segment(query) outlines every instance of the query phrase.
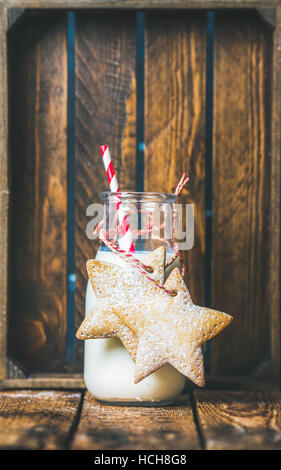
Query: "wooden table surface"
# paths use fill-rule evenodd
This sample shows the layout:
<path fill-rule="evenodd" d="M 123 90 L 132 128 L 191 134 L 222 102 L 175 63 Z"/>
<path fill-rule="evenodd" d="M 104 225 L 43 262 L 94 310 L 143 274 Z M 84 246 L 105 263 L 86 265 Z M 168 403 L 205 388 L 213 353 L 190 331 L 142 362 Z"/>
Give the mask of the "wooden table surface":
<path fill-rule="evenodd" d="M 182 449 L 281 449 L 281 391 L 217 391 L 203 390 L 183 394 L 174 405 L 163 407 L 122 407 L 105 405 L 95 401 L 88 392 L 74 391 L 38 391 L 23 390 L 19 391 L 1 391 L 0 396 L 0 449 L 90 449 L 94 450 L 121 449 L 177 450 Z"/>

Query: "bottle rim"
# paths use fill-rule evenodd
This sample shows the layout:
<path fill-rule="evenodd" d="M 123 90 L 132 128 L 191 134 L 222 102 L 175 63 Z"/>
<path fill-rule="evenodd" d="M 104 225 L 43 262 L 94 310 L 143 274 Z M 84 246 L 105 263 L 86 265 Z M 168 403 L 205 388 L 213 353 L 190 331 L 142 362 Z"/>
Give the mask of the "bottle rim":
<path fill-rule="evenodd" d="M 146 192 L 114 192 L 106 191 L 102 192 L 100 196 L 103 201 L 111 203 L 115 203 L 119 201 L 137 203 L 152 203 L 150 202 L 159 203 L 174 203 L 177 199 L 177 195 L 173 193 L 168 193 Z"/>

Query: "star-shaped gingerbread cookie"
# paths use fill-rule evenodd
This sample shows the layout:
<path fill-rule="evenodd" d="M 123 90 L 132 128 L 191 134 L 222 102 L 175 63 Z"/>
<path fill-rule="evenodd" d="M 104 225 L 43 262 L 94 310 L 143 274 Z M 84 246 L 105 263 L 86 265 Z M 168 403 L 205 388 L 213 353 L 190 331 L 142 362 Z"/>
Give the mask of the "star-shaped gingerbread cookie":
<path fill-rule="evenodd" d="M 135 360 L 138 340 L 135 334 L 113 311 L 111 303 L 111 298 L 107 296 L 102 296 L 102 303 L 98 302 L 87 314 L 84 320 L 80 326 L 76 334 L 77 338 L 84 340 L 91 339 L 114 337 L 119 338 L 134 360 Z M 144 259 L 143 263 L 151 268 L 152 273 L 148 274 L 162 285 L 164 281 L 165 267 L 165 248 L 162 246 L 155 250 Z M 90 259 L 87 263 L 87 268 L 90 280 L 93 280 L 92 270 L 95 270 L 96 262 Z M 132 276 L 135 274 L 132 270 Z"/>
<path fill-rule="evenodd" d="M 137 329 L 139 337 L 135 370 L 135 382 L 137 383 L 163 365 L 168 362 L 197 385 L 204 386 L 204 365 L 201 345 L 211 339 L 223 330 L 233 320 L 231 315 L 208 308 L 194 305 L 189 292 L 178 268 L 175 268 L 170 275 L 165 284 L 166 289 L 175 292 L 176 296 L 171 296 L 165 293 L 158 294 L 151 305 L 152 314 L 138 319 Z M 127 315 L 126 324 L 132 326 L 134 331 L 134 319 Z M 123 317 L 121 310 L 119 318 Z"/>
<path fill-rule="evenodd" d="M 190 295 L 178 268 L 173 269 L 164 286 L 167 290 L 172 291 L 174 296 L 156 286 L 143 275 L 135 271 L 130 277 L 127 271 L 105 263 L 94 261 L 91 268 L 91 279 L 94 290 L 101 306 L 104 302 L 109 302 L 113 311 L 138 337 L 135 372 L 135 382 L 137 383 L 168 362 L 199 386 L 204 386 L 204 371 L 201 345 L 206 341 L 212 338 L 225 328 L 233 320 L 230 315 L 211 309 L 194 305 Z"/>

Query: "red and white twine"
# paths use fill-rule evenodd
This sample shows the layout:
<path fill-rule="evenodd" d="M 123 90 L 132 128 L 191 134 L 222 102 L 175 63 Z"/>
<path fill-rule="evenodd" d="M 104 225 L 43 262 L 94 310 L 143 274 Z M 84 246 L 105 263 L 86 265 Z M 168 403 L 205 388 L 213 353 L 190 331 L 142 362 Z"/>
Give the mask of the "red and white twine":
<path fill-rule="evenodd" d="M 175 193 L 178 197 L 179 196 L 183 188 L 187 183 L 189 180 L 189 178 L 184 172 L 176 188 Z"/>

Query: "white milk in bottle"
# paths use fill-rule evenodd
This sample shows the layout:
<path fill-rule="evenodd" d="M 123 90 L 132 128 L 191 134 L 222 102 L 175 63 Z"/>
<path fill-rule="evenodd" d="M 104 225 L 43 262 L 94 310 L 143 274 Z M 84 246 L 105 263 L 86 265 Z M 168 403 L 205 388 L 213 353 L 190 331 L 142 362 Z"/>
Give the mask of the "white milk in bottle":
<path fill-rule="evenodd" d="M 84 373 L 84 380 L 89 391 L 98 399 L 105 402 L 150 405 L 169 403 L 182 392 L 185 384 L 185 377 L 168 363 L 138 383 L 134 384 L 134 362 L 129 354 L 123 346 L 120 340 L 116 338 L 85 340 Z M 163 225 L 163 221 L 172 223 L 171 217 L 177 196 L 173 194 L 149 193 L 119 193 L 105 192 L 100 196 L 104 202 L 104 230 L 110 236 L 111 221 L 116 220 L 116 210 L 121 201 L 123 213 L 128 217 L 130 232 L 135 234 L 133 243 L 136 251 L 135 255 L 141 262 L 150 253 L 163 244 L 170 247 L 166 252 L 167 262 L 175 253 L 174 231 L 166 236 L 165 240 L 151 230 Z M 96 259 L 118 265 L 124 269 L 135 269 L 128 263 L 115 254 L 105 246 L 101 246 L 97 253 Z M 85 309 L 86 313 L 95 306 L 96 300 L 90 281 L 87 286 Z M 114 243 L 120 244 L 120 237 L 117 230 Z M 142 236 L 146 230 L 145 238 Z M 137 216 L 133 220 L 132 215 Z"/>
<path fill-rule="evenodd" d="M 134 383 L 134 362 L 129 354 L 123 346 L 120 340 L 116 338 L 109 338 L 107 339 L 93 339 L 85 341 L 84 368 L 84 377 L 85 383 L 89 391 L 99 400 L 106 402 L 123 402 L 136 404 L 136 403 L 149 405 L 164 404 L 173 401 L 182 391 L 185 384 L 185 377 L 169 364 L 165 365 L 137 384 Z M 97 253 L 96 259 L 99 260 L 119 265 L 126 269 L 134 269 L 129 264 L 122 260 L 108 249 L 102 246 Z M 90 282 L 88 282 L 86 295 L 85 310 L 86 313 L 95 306 L 96 298 Z M 136 252 L 135 256 L 142 261 L 148 252 Z"/>

